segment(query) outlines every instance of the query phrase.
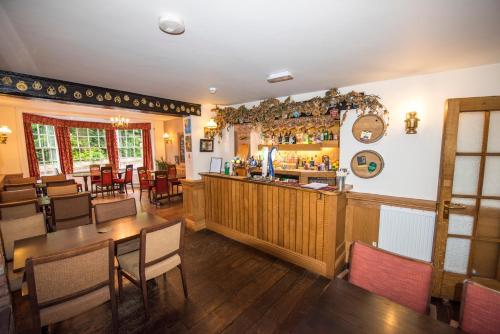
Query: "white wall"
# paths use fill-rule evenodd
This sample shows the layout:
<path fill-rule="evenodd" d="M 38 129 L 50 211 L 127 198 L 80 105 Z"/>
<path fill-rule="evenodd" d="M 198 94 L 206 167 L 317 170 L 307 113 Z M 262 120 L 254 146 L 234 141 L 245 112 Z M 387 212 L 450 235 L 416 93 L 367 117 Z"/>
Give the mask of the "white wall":
<path fill-rule="evenodd" d="M 390 123 L 386 136 L 375 144 L 362 144 L 354 139 L 351 132 L 352 125 L 355 119 L 355 112 L 351 112 L 341 129 L 340 138 L 340 166 L 350 168 L 350 162 L 353 155 L 360 150 L 369 149 L 375 150 L 383 156 L 385 163 L 385 168 L 379 176 L 371 179 L 362 179 L 349 174 L 347 182 L 354 185 L 354 191 L 403 197 L 436 200 L 439 174 L 441 141 L 444 115 L 445 100 L 449 98 L 500 95 L 500 63 L 490 65 L 432 74 L 370 83 L 340 88 L 343 93 L 353 90 L 379 95 L 383 104 L 389 109 Z M 410 111 L 417 111 L 420 121 L 417 135 L 405 135 L 403 117 Z M 317 91 L 293 96 L 294 101 L 302 101 L 322 94 L 326 91 Z M 257 102 L 251 102 L 244 105 L 251 106 Z"/>
<path fill-rule="evenodd" d="M 169 134 L 172 140 L 171 143 L 165 143 L 165 150 L 164 155 L 162 155 L 167 162 L 172 164 L 175 163 L 175 156 L 180 156 L 179 151 L 179 135 L 183 135 L 183 118 L 180 117 L 170 120 L 164 122 L 164 132 Z"/>
<path fill-rule="evenodd" d="M 186 152 L 186 178 L 191 179 L 200 179 L 199 172 L 207 172 L 209 168 L 211 157 L 223 157 L 223 163 L 234 157 L 234 129 L 232 128 L 228 131 L 224 130 L 222 138 L 221 140 L 217 135 L 214 140 L 214 152 L 199 152 L 200 139 L 204 138 L 204 127 L 214 115 L 211 111 L 215 106 L 210 105 L 202 105 L 201 112 L 201 116 L 189 116 L 191 119 L 192 135 L 192 152 L 190 153 Z"/>

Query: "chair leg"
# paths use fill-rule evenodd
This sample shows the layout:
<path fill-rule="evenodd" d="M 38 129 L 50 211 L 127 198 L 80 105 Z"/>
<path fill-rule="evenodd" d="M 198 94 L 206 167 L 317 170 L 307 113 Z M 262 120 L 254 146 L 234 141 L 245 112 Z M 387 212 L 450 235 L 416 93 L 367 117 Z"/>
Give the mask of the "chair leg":
<path fill-rule="evenodd" d="M 127 185 L 128 184 L 124 183 L 124 189 L 126 194 L 128 194 Z"/>
<path fill-rule="evenodd" d="M 183 263 L 181 262 L 182 263 L 178 265 L 178 267 L 180 270 L 181 277 L 182 281 L 184 294 L 185 298 L 188 298 L 188 292 L 186 280 L 185 273 L 183 267 Z"/>
<path fill-rule="evenodd" d="M 121 301 L 121 297 L 123 289 L 123 277 L 122 273 L 121 268 L 118 268 L 117 272 L 118 280 L 118 296 L 120 301 Z"/>
<path fill-rule="evenodd" d="M 133 194 L 135 192 L 134 189 L 133 182 L 130 183 L 132 190 Z"/>
<path fill-rule="evenodd" d="M 141 188 L 140 190 L 140 202 L 142 199 L 142 192 L 143 192 Z"/>
<path fill-rule="evenodd" d="M 147 318 L 149 319 L 150 316 L 149 312 L 148 301 L 147 288 L 147 284 L 146 280 L 141 280 L 141 287 L 143 299 L 143 301 L 146 317 Z"/>
<path fill-rule="evenodd" d="M 114 291 L 114 287 L 112 290 L 112 293 L 110 293 L 112 317 L 112 319 L 113 333 L 118 334 L 119 327 L 118 318 L 118 314 L 116 297 Z"/>

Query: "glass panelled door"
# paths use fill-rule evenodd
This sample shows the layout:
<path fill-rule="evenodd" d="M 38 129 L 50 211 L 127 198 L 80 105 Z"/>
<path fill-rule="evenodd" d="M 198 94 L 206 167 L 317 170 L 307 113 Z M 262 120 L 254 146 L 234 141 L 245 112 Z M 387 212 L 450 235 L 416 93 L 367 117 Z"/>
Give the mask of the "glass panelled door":
<path fill-rule="evenodd" d="M 500 97 L 486 97 L 484 98 L 456 99 L 447 101 L 447 111 L 443 138 L 441 172 L 439 195 L 438 222 L 434 258 L 435 272 L 433 286 L 433 294 L 452 299 L 459 299 L 461 291 L 461 284 L 465 278 L 470 278 L 493 288 L 500 289 Z"/>

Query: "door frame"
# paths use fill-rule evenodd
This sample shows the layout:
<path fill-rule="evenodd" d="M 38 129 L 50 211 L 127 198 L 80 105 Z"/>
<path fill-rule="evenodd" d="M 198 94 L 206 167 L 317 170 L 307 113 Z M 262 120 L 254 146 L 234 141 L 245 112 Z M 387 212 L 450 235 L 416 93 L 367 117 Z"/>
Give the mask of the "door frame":
<path fill-rule="evenodd" d="M 444 219 L 444 201 L 451 201 L 456 153 L 459 116 L 460 112 L 474 112 L 495 111 L 500 110 L 500 96 L 487 96 L 485 97 L 455 98 L 446 100 L 445 108 L 442 141 L 441 146 L 441 158 L 438 188 L 437 216 L 436 233 L 433 256 L 434 267 L 432 285 L 432 295 L 450 299 L 459 300 L 461 292 L 461 284 L 467 275 L 444 272 L 444 264 L 447 238 L 448 236 L 448 219 Z M 484 173 L 484 159 L 482 159 L 478 184 L 481 189 Z M 483 146 L 485 141 L 484 134 L 488 132 L 489 121 L 485 119 L 483 131 Z M 474 225 L 474 230 L 476 226 L 477 216 Z M 471 255 L 469 257 L 469 268 L 470 262 Z M 476 212 L 478 209 L 476 201 Z M 471 254 L 473 250 L 471 243 Z M 472 236 L 474 239 L 474 231 Z"/>

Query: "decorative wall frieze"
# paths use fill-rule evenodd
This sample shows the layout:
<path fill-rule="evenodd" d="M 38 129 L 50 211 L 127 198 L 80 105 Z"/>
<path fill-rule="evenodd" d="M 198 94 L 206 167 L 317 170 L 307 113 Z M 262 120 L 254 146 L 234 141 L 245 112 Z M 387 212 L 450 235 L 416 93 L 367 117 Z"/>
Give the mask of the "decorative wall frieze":
<path fill-rule="evenodd" d="M 144 112 L 174 116 L 201 116 L 201 105 L 197 104 L 151 96 L 105 88 L 70 82 L 18 73 L 5 71 L 0 71 L 0 93 L 11 95 L 39 98 L 51 100 L 120 108 L 132 109 Z"/>

